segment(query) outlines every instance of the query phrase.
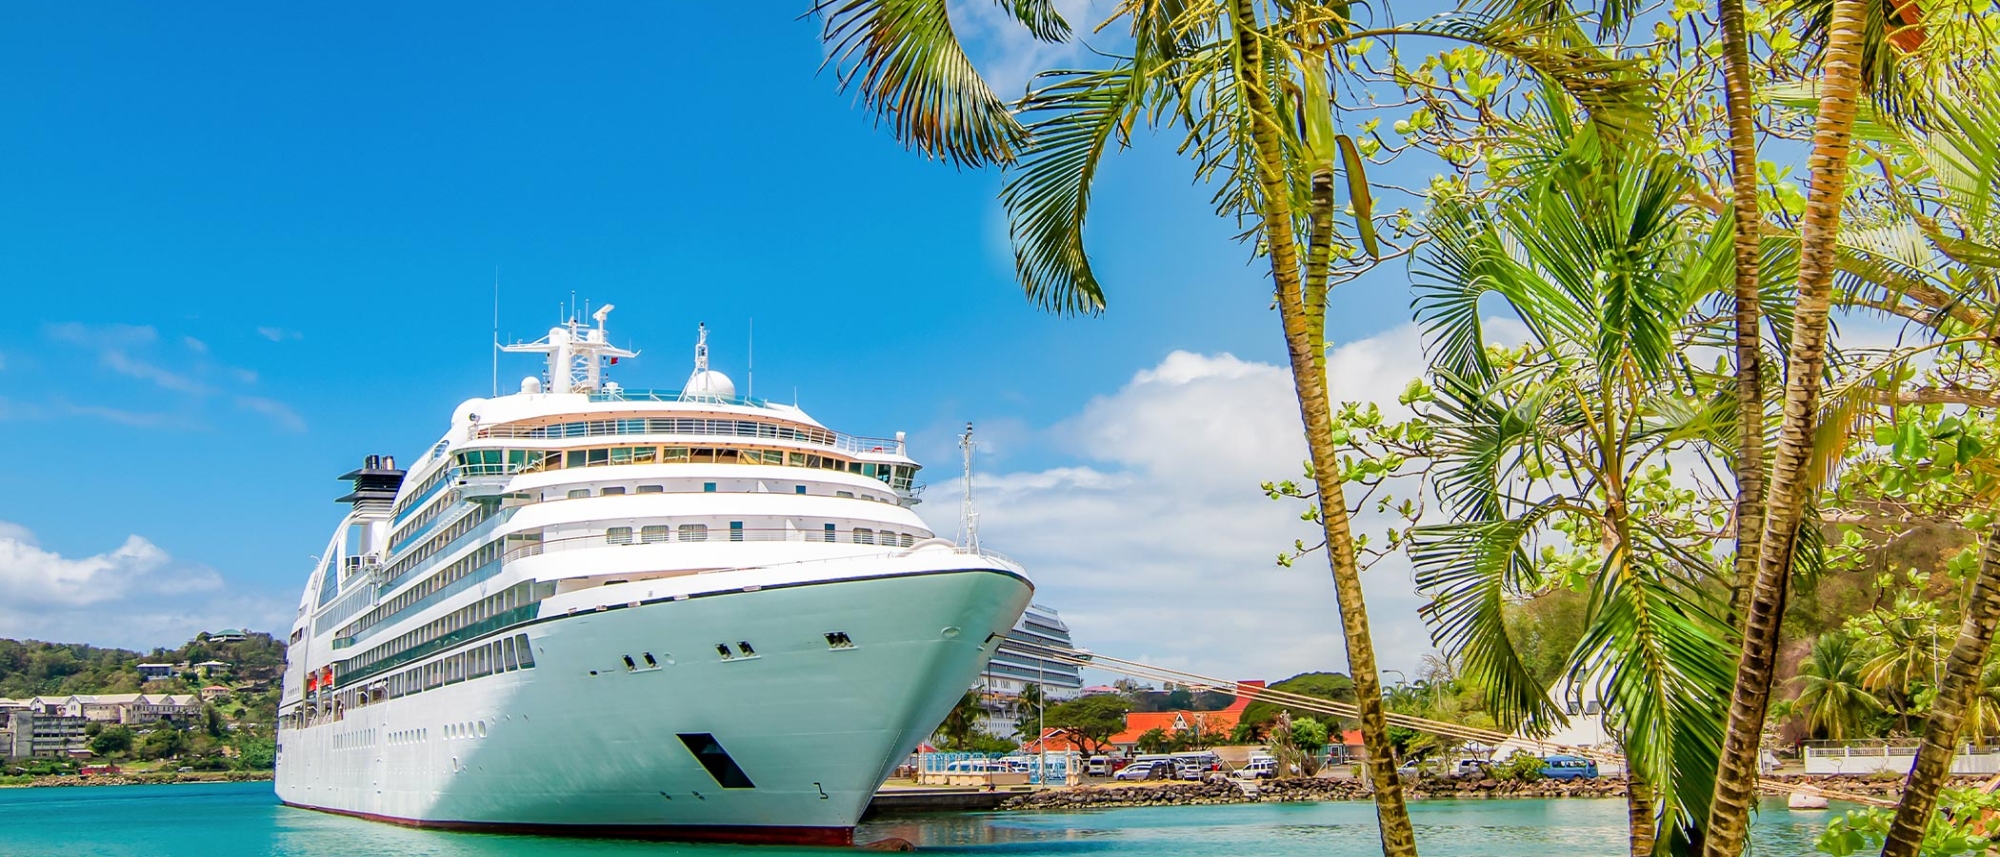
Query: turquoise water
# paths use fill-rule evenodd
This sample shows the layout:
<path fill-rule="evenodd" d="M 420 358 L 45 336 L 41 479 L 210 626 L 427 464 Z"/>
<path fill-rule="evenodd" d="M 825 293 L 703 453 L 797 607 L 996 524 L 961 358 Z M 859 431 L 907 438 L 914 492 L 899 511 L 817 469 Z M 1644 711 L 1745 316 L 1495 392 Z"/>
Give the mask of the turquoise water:
<path fill-rule="evenodd" d="M 827 850 L 560 839 L 419 831 L 279 806 L 267 782 L 205 785 L 0 789 L 0 855 L 7 857 L 387 857 L 511 857 L 516 854 L 543 857 L 649 855 L 653 857 L 775 857 L 829 854 Z M 911 816 L 868 823 L 857 834 L 857 842 L 898 835 L 930 852 L 1013 857 L 1044 855 L 1151 855 L 1155 857 L 1345 857 L 1378 854 L 1371 805 L 1359 802 L 1114 809 L 1073 813 L 996 813 Z M 1412 804 L 1420 849 L 1428 857 L 1606 857 L 1625 853 L 1623 801 L 1568 799 L 1564 800 L 1437 800 Z M 1791 813 L 1779 805 L 1768 805 L 1756 823 L 1754 851 L 1770 855 L 1807 855 L 1828 813 Z"/>

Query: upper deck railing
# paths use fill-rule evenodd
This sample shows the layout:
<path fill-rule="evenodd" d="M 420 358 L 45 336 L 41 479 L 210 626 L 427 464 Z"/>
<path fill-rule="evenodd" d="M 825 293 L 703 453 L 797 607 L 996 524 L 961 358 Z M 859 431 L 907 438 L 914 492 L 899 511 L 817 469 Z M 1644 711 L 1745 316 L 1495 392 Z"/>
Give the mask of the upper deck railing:
<path fill-rule="evenodd" d="M 619 388 L 615 390 L 598 391 L 589 394 L 590 402 L 642 401 L 674 403 L 683 401 L 683 390 L 632 389 Z M 744 396 L 719 396 L 702 392 L 689 401 L 714 403 L 761 408 L 769 407 L 767 400 Z"/>
<path fill-rule="evenodd" d="M 904 443 L 897 439 L 854 436 L 815 427 L 786 425 L 747 419 L 728 419 L 685 417 L 631 417 L 633 418 L 578 420 L 531 426 L 504 424 L 475 428 L 473 438 L 563 439 L 629 435 L 677 435 L 681 436 L 787 440 L 854 454 L 904 454 Z"/>

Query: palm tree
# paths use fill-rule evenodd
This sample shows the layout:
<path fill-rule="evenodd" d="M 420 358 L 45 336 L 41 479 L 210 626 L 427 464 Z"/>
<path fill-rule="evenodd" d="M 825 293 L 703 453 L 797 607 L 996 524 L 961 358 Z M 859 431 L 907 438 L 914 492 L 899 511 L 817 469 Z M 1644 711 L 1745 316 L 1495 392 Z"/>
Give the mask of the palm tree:
<path fill-rule="evenodd" d="M 1723 37 L 1725 107 L 1731 163 L 1734 269 L 1733 305 L 1735 374 L 1738 434 L 1733 470 L 1737 484 L 1735 577 L 1730 598 L 1730 620 L 1732 627 L 1740 624 L 1745 601 L 1755 584 L 1765 509 L 1764 439 L 1765 411 L 1760 320 L 1762 235 L 1763 223 L 1758 196 L 1756 131 L 1748 37 L 1743 0 L 1717 0 L 1718 23 Z"/>
<path fill-rule="evenodd" d="M 1504 629 L 1504 604 L 1550 586 L 1531 557 L 1533 544 L 1565 543 L 1595 561 L 1582 636 L 1567 660 L 1568 681 L 1597 687 L 1630 762 L 1631 853 L 1645 855 L 1664 842 L 1691 842 L 1704 819 L 1728 679 L 1726 598 L 1711 597 L 1712 581 L 1729 579 L 1713 567 L 1701 539 L 1670 530 L 1646 490 L 1671 452 L 1727 448 L 1728 403 L 1703 403 L 1685 380 L 1692 369 L 1681 359 L 1697 302 L 1722 286 L 1727 264 L 1710 264 L 1708 228 L 1678 203 L 1693 174 L 1679 158 L 1631 143 L 1608 140 L 1559 109 L 1543 111 L 1518 144 L 1545 150 L 1506 153 L 1507 161 L 1545 165 L 1542 172 L 1490 207 L 1451 199 L 1437 201 L 1416 311 L 1438 351 L 1437 484 L 1454 522 L 1416 528 L 1411 545 L 1419 589 L 1432 599 L 1422 610 L 1439 643 L 1487 693 L 1487 707 L 1505 727 L 1545 731 L 1562 717 L 1513 646 Z M 1498 298 L 1518 315 L 1529 331 L 1526 352 L 1499 360 L 1481 346 L 1480 309 Z"/>
<path fill-rule="evenodd" d="M 1339 462 L 1336 457 L 1325 365 L 1324 319 L 1329 264 L 1337 245 L 1378 249 L 1361 158 L 1352 139 L 1334 133 L 1328 75 L 1343 68 L 1338 56 L 1353 40 L 1399 34 L 1430 35 L 1480 44 L 1550 78 L 1591 108 L 1593 121 L 1625 123 L 1648 82 L 1627 73 L 1632 64 L 1608 58 L 1572 34 L 1575 25 L 1469 15 L 1395 29 L 1358 29 L 1349 24 L 1346 4 L 1278 3 L 1261 19 L 1255 0 L 1211 0 L 1204 2 L 1139 2 L 1121 6 L 1116 18 L 1128 25 L 1131 53 L 1098 70 L 1048 72 L 1019 107 L 1033 122 L 1003 191 L 1020 280 L 1030 299 L 1057 313 L 1094 313 L 1105 307 L 1104 295 L 1081 241 L 1092 181 L 1102 157 L 1141 124 L 1181 130 L 1199 178 L 1216 183 L 1221 213 L 1256 224 L 1252 232 L 1269 264 L 1310 457 L 1309 464 L 1353 681 L 1385 855 L 1414 855 L 1414 837 L 1393 761 Z M 1354 216 L 1348 239 L 1335 230 L 1334 178 L 1344 174 Z"/>
<path fill-rule="evenodd" d="M 1872 0 L 1833 0 L 1826 13 L 1814 141 L 1807 164 L 1811 185 L 1801 229 L 1797 292 L 1787 353 L 1783 414 L 1773 459 L 1756 574 L 1744 606 L 1744 633 L 1704 846 L 1705 857 L 1736 857 L 1743 852 L 1755 792 L 1761 736 L 1775 674 L 1780 630 L 1797 543 L 1812 486 L 1810 465 L 1822 391 L 1830 301 L 1848 174 L 1851 134 L 1863 88 L 1864 49 L 1879 48 L 1882 30 L 1877 24 L 1874 48 L 1865 43 Z"/>
<path fill-rule="evenodd" d="M 1879 701 L 1862 683 L 1862 661 L 1852 636 L 1844 632 L 1832 631 L 1818 636 L 1794 680 L 1802 688 L 1795 702 L 1809 732 L 1835 740 L 1843 740 L 1853 734 L 1865 713 L 1882 708 Z"/>

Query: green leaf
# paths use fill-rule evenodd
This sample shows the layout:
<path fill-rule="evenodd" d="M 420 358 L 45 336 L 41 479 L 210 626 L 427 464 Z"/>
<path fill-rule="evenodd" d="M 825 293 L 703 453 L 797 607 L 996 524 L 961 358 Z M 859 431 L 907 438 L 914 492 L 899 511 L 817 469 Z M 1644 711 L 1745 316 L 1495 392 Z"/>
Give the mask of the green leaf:
<path fill-rule="evenodd" d="M 1378 238 L 1372 219 L 1372 193 L 1365 173 L 1364 162 L 1352 138 L 1344 133 L 1335 137 L 1343 163 L 1343 171 L 1346 178 L 1358 232 L 1365 248 L 1372 258 L 1381 259 L 1381 250 Z"/>

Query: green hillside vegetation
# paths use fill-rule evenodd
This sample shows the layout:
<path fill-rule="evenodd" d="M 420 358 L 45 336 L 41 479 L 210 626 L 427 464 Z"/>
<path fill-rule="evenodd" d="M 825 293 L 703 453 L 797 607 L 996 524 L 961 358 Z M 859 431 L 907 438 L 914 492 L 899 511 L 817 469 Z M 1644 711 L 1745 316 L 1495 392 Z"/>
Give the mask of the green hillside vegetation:
<path fill-rule="evenodd" d="M 0 639 L 0 698 L 133 693 L 199 694 L 205 686 L 229 687 L 231 693 L 205 704 L 200 715 L 187 723 L 128 725 L 94 723 L 87 727 L 88 745 L 100 761 L 173 770 L 184 766 L 198 771 L 267 770 L 274 766 L 273 732 L 286 648 L 269 634 L 248 632 L 242 642 L 215 642 L 205 633 L 175 649 L 157 648 L 148 653 L 86 645 Z M 170 679 L 142 682 L 136 666 L 141 663 L 197 664 L 215 660 L 231 666 L 226 675 L 205 676 L 191 669 Z M 38 759 L 13 761 L 6 772 L 16 774 L 59 773 L 76 769 L 72 761 Z"/>

